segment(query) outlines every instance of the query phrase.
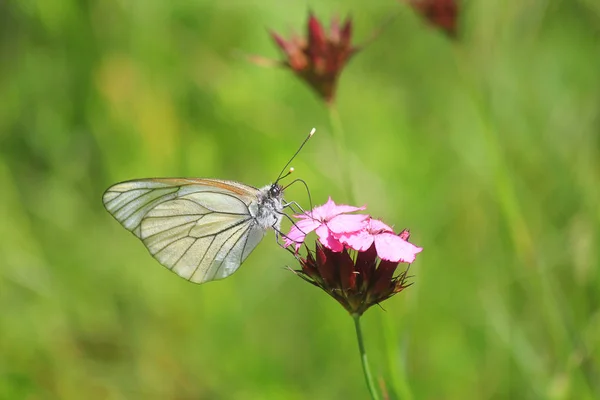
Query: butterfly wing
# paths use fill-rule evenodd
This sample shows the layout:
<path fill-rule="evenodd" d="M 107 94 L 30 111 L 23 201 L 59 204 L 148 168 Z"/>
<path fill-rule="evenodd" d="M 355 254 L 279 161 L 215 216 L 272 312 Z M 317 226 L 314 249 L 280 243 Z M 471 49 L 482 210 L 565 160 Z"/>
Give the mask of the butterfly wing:
<path fill-rule="evenodd" d="M 256 224 L 248 209 L 251 203 L 255 202 L 258 189 L 235 182 L 207 179 L 179 179 L 146 179 L 119 183 L 109 188 L 102 197 L 106 208 L 125 228 L 141 239 L 151 253 L 161 264 L 189 281 L 200 283 L 224 278 L 235 272 L 264 236 L 266 230 Z"/>

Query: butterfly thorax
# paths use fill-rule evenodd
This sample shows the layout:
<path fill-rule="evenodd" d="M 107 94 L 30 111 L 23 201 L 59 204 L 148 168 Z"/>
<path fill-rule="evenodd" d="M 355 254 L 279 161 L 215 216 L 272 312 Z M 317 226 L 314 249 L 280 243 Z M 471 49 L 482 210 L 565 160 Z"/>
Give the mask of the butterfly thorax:
<path fill-rule="evenodd" d="M 272 227 L 279 231 L 283 212 L 283 188 L 277 184 L 271 184 L 259 189 L 256 203 L 250 204 L 249 209 L 250 213 L 255 220 L 257 224 L 265 229 Z"/>

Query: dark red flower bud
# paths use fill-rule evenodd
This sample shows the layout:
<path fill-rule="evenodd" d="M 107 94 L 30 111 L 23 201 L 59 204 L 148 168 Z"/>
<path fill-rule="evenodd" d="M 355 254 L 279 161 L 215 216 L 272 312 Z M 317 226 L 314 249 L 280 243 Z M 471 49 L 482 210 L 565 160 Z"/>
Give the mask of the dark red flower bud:
<path fill-rule="evenodd" d="M 457 21 L 459 13 L 459 8 L 457 0 L 402 0 L 407 2 L 431 24 L 441 29 L 451 37 L 456 37 L 457 31 Z"/>
<path fill-rule="evenodd" d="M 318 93 L 327 103 L 331 103 L 334 99 L 338 79 L 343 69 L 353 55 L 357 52 L 359 48 L 351 45 L 352 23 L 349 17 L 340 27 L 339 21 L 334 18 L 331 23 L 330 29 L 327 33 L 322 24 L 311 12 L 308 21 L 306 38 L 293 37 L 289 40 L 284 40 L 278 33 L 271 32 L 271 36 L 279 48 L 283 51 L 285 58 L 282 63 L 291 70 Z M 264 64 L 263 60 L 253 57 L 253 61 Z"/>

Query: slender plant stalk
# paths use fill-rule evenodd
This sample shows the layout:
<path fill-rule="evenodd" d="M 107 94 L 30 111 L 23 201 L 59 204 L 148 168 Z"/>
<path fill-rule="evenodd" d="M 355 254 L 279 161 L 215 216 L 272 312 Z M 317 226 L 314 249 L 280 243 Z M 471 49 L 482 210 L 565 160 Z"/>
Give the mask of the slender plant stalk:
<path fill-rule="evenodd" d="M 381 400 L 375 386 L 370 370 L 364 345 L 362 331 L 360 323 L 360 315 L 354 313 L 352 316 L 354 320 L 357 338 L 362 365 L 364 374 L 368 389 L 370 393 L 373 400 Z"/>
<path fill-rule="evenodd" d="M 340 165 L 338 167 L 341 172 L 343 186 L 350 204 L 355 204 L 354 194 L 350 170 L 350 166 L 347 160 L 345 148 L 345 134 L 341 120 L 335 104 L 329 104 L 328 107 L 330 123 L 334 139 L 336 143 L 337 157 Z"/>

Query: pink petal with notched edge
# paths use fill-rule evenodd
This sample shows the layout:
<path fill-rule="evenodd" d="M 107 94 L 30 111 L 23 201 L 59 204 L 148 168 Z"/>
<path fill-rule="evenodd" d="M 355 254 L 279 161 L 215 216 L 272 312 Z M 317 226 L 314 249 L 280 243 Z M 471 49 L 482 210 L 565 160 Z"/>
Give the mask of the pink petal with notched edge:
<path fill-rule="evenodd" d="M 392 228 L 381 221 L 376 219 L 370 219 L 369 222 L 369 231 L 371 234 L 375 234 L 383 232 L 390 232 L 394 233 Z"/>
<path fill-rule="evenodd" d="M 320 223 L 322 222 L 316 220 L 310 219 L 304 219 L 299 221 L 293 226 L 295 227 L 306 234 L 313 231 L 314 230 L 323 223 Z"/>
<path fill-rule="evenodd" d="M 296 251 L 299 249 L 304 240 L 306 235 L 294 226 L 292 226 L 289 233 L 287 233 L 285 238 L 284 239 L 284 247 L 287 247 L 291 245 L 291 244 L 295 244 Z"/>
<path fill-rule="evenodd" d="M 359 207 L 350 206 L 346 205 L 336 205 L 330 196 L 328 200 L 324 205 L 316 207 L 308 213 L 308 216 L 318 220 L 324 221 L 328 220 L 338 215 L 352 212 L 365 209 L 365 206 Z M 294 217 L 300 218 L 302 216 L 299 215 Z"/>
<path fill-rule="evenodd" d="M 315 207 L 312 210 L 299 215 L 294 215 L 294 217 L 299 218 L 310 218 L 324 221 L 329 212 L 335 208 L 335 204 L 329 196 L 328 202 L 323 205 Z"/>
<path fill-rule="evenodd" d="M 335 237 L 342 243 L 355 250 L 360 251 L 365 251 L 370 248 L 375 238 L 370 233 L 365 230 L 360 230 L 362 231 L 356 232 L 344 233 Z"/>
<path fill-rule="evenodd" d="M 396 262 L 402 262 L 411 263 L 415 260 L 415 256 L 422 251 L 422 248 L 416 246 L 402 239 L 393 233 L 384 232 L 374 236 L 375 247 L 378 255 L 381 259 Z"/>
<path fill-rule="evenodd" d="M 335 252 L 341 252 L 343 249 L 343 245 L 332 233 L 327 227 L 326 225 L 320 225 L 315 231 L 319 238 L 319 241 L 326 247 Z"/>
<path fill-rule="evenodd" d="M 358 214 L 352 214 L 350 215 L 339 215 L 333 218 L 326 223 L 328 227 L 333 233 L 338 234 L 349 233 L 359 231 L 367 227 L 367 221 L 366 221 L 369 217 L 368 215 Z"/>
<path fill-rule="evenodd" d="M 301 244 L 304 240 L 307 234 L 311 232 L 321 225 L 321 222 L 311 219 L 302 219 L 296 223 L 291 227 L 286 239 L 285 240 L 285 248 L 293 243 L 296 245 L 296 250 L 298 250 Z"/>

